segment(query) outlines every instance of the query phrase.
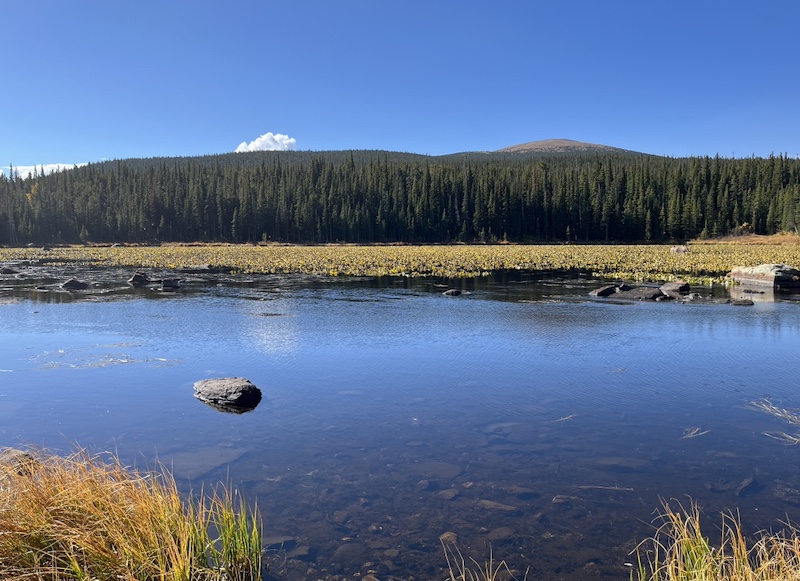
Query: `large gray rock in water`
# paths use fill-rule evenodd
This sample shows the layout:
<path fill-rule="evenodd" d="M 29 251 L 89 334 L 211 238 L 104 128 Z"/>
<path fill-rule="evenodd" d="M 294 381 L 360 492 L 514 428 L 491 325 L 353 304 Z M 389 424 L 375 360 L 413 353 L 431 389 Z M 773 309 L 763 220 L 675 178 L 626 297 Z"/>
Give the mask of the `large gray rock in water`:
<path fill-rule="evenodd" d="M 615 294 L 615 297 L 622 299 L 632 300 L 647 301 L 655 300 L 666 295 L 658 288 L 646 287 L 636 287 L 629 290 L 620 291 Z"/>
<path fill-rule="evenodd" d="M 663 284 L 659 289 L 664 295 L 674 299 L 683 299 L 686 293 L 690 292 L 690 285 L 684 281 L 671 281 Z"/>
<path fill-rule="evenodd" d="M 254 409 L 260 402 L 262 398 L 262 393 L 253 383 L 243 378 L 234 377 L 230 378 L 220 378 L 197 381 L 194 385 L 195 397 L 217 410 L 234 413 L 242 413 Z"/>
<path fill-rule="evenodd" d="M 141 286 L 145 286 L 151 283 L 151 281 L 147 275 L 141 271 L 137 271 L 129 278 L 127 282 L 133 286 L 137 287 Z"/>
<path fill-rule="evenodd" d="M 599 288 L 593 290 L 588 293 L 592 296 L 603 297 L 607 297 L 612 295 L 619 291 L 619 287 L 616 285 L 605 285 Z"/>
<path fill-rule="evenodd" d="M 800 287 L 800 271 L 796 268 L 783 264 L 764 264 L 753 267 L 736 267 L 727 275 L 735 282 L 747 285 L 766 285 L 776 289 L 785 288 Z"/>

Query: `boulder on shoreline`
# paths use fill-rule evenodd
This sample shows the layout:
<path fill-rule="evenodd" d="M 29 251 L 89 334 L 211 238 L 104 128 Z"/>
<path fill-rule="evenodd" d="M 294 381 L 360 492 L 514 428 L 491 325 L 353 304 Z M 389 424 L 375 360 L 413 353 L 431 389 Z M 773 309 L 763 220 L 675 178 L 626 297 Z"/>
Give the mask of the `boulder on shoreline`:
<path fill-rule="evenodd" d="M 733 268 L 727 276 L 737 283 L 745 285 L 766 286 L 775 289 L 800 287 L 800 271 L 796 268 L 783 264 L 762 264 L 757 266 L 751 267 L 740 266 Z"/>
<path fill-rule="evenodd" d="M 236 377 L 201 380 L 194 383 L 195 397 L 217 410 L 232 413 L 242 413 L 253 410 L 260 402 L 263 397 L 260 389 L 247 379 Z"/>

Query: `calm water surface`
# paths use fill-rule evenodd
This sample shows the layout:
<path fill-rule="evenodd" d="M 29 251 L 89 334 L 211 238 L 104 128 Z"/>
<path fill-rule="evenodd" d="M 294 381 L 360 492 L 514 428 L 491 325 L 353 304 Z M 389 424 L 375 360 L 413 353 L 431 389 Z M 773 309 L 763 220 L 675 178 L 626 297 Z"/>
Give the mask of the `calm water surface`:
<path fill-rule="evenodd" d="M 713 528 L 720 510 L 739 510 L 748 533 L 800 517 L 800 467 L 798 449 L 763 435 L 797 430 L 746 405 L 763 397 L 787 409 L 800 407 L 798 360 L 800 352 L 800 305 L 795 301 L 757 302 L 753 307 L 607 302 L 586 297 L 596 280 L 518 276 L 458 283 L 471 293 L 454 299 L 442 296 L 443 281 L 349 280 L 281 277 L 190 282 L 172 295 L 111 284 L 100 292 L 39 291 L 5 277 L 0 288 L 0 446 L 40 446 L 68 451 L 79 445 L 95 451 L 114 450 L 128 463 L 146 468 L 157 459 L 172 467 L 184 490 L 223 480 L 236 484 L 264 515 L 274 578 L 299 579 L 349 577 L 372 572 L 380 579 L 438 578 L 445 563 L 438 536 L 452 531 L 463 553 L 481 560 L 490 553 L 535 579 L 627 579 L 632 549 L 648 534 L 662 499 L 698 500 Z M 192 397 L 195 380 L 228 376 L 246 376 L 263 389 L 264 401 L 250 414 L 218 413 Z"/>

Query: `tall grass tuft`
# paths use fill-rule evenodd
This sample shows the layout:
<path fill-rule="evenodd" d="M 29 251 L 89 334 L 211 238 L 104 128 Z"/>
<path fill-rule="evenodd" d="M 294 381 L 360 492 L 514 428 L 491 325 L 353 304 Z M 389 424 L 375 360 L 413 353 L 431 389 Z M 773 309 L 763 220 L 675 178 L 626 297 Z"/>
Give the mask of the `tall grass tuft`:
<path fill-rule="evenodd" d="M 787 530 L 777 533 L 762 532 L 753 541 L 748 542 L 743 535 L 738 517 L 733 514 L 723 514 L 718 545 L 714 544 L 702 533 L 700 523 L 700 512 L 697 505 L 693 502 L 688 509 L 681 505 L 675 510 L 665 502 L 661 518 L 661 523 L 654 536 L 637 547 L 638 565 L 631 577 L 644 581 L 800 581 L 800 542 L 797 529 L 787 523 Z"/>
<path fill-rule="evenodd" d="M 489 559 L 481 563 L 471 558 L 467 560 L 455 545 L 449 545 L 442 541 L 442 545 L 448 567 L 448 574 L 447 581 L 518 581 L 508 566 L 505 560 L 498 562 L 494 560 L 494 554 L 490 551 Z M 528 572 L 526 571 L 522 581 L 526 581 Z"/>
<path fill-rule="evenodd" d="M 261 581 L 261 522 L 256 510 L 250 512 L 239 495 L 224 486 L 184 501 L 179 494 L 174 478 L 167 470 L 143 472 L 124 467 L 114 455 L 94 455 L 81 450 L 65 457 L 34 451 L 30 471 L 20 471 L 11 465 L 0 465 L 0 578 L 7 581 L 38 580 L 119 581 Z"/>

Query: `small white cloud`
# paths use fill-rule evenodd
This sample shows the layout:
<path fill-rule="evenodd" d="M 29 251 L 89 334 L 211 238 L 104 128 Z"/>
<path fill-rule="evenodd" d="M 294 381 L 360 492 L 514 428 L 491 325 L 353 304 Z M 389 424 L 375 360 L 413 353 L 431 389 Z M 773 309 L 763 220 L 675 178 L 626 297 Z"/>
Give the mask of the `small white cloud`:
<path fill-rule="evenodd" d="M 259 151 L 279 151 L 294 150 L 296 147 L 296 139 L 292 138 L 287 135 L 281 134 L 274 134 L 269 132 L 248 143 L 243 141 L 235 150 L 236 153 Z"/>
<path fill-rule="evenodd" d="M 55 172 L 72 169 L 79 166 L 87 165 L 86 163 L 72 164 L 55 163 L 53 164 L 43 164 L 32 166 L 13 166 L 13 169 L 17 177 L 23 179 L 27 178 L 33 174 L 42 175 L 50 174 Z M 0 172 L 10 176 L 10 167 L 0 168 Z"/>

